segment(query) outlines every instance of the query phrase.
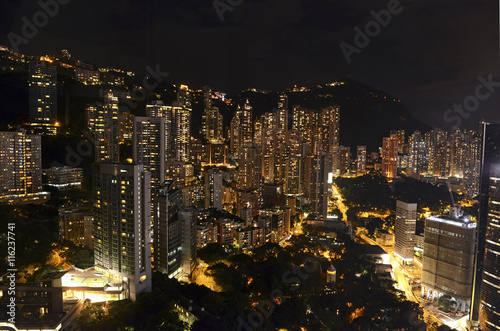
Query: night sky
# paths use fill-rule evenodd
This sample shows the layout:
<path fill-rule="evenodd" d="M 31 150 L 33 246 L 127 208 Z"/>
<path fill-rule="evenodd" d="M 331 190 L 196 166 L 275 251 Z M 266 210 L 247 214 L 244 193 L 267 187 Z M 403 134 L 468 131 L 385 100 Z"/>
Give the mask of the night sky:
<path fill-rule="evenodd" d="M 400 13 L 392 15 L 391 22 L 372 38 L 368 45 L 352 56 L 350 65 L 344 57 L 339 45 L 342 41 L 354 46 L 355 26 L 364 31 L 366 23 L 375 20 L 369 12 L 386 9 L 392 1 L 360 0 L 219 0 L 224 4 L 228 1 L 239 5 L 224 13 L 224 21 L 220 20 L 212 1 L 206 0 L 159 1 L 151 0 L 122 1 L 72 0 L 61 6 L 58 13 L 26 44 L 19 46 L 20 52 L 30 54 L 57 54 L 65 47 L 73 56 L 85 62 L 134 70 L 142 74 L 146 66 L 160 64 L 162 71 L 169 71 L 171 83 L 185 83 L 196 89 L 209 84 L 215 89 L 232 93 L 251 87 L 264 89 L 283 90 L 295 83 L 307 86 L 335 81 L 347 76 L 394 95 L 418 118 L 431 126 L 447 128 L 442 114 L 455 103 L 462 103 L 465 98 L 475 93 L 479 74 L 486 78 L 490 73 L 499 83 L 499 10 L 497 0 L 477 0 L 400 1 Z M 40 8 L 36 1 L 2 0 L 0 15 L 0 43 L 10 47 L 7 35 L 10 31 L 21 35 L 23 15 L 30 20 Z M 500 121 L 500 86 L 485 100 L 479 102 L 479 108 L 460 125 L 464 128 L 476 128 L 478 120 Z"/>

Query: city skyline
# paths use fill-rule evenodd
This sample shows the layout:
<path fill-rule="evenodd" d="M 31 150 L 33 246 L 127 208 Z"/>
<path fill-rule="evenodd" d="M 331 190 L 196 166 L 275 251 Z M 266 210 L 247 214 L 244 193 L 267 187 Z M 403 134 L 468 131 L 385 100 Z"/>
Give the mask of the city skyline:
<path fill-rule="evenodd" d="M 487 0 L 417 2 L 412 0 L 355 1 L 345 0 L 225 0 L 166 2 L 124 0 L 118 4 L 61 0 L 20 1 L 5 0 L 0 15 L 0 292 L 0 328 L 11 330 L 170 330 L 174 331 L 277 330 L 328 330 L 491 331 L 500 328 L 500 112 L 499 37 L 492 27 L 499 25 L 497 5 Z"/>

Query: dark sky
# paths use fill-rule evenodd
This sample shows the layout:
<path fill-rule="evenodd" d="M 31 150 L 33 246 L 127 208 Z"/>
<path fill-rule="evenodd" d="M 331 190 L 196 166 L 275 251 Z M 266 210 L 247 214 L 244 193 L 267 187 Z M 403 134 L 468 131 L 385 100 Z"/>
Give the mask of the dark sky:
<path fill-rule="evenodd" d="M 500 82 L 499 67 L 499 13 L 498 2 L 493 0 L 464 0 L 400 1 L 401 12 L 392 16 L 390 24 L 382 28 L 358 54 L 353 54 L 351 64 L 347 63 L 339 46 L 342 41 L 354 45 L 355 27 L 364 30 L 366 24 L 374 19 L 369 12 L 386 9 L 391 1 L 367 0 L 220 0 L 221 3 L 241 3 L 232 10 L 224 13 L 224 21 L 220 20 L 211 0 L 160 1 L 156 0 L 122 0 L 118 1 L 94 0 L 71 0 L 26 44 L 19 47 L 21 52 L 30 54 L 55 53 L 66 47 L 74 56 L 86 62 L 129 69 L 142 73 L 147 65 L 160 64 L 161 70 L 171 72 L 171 83 L 184 83 L 196 88 L 207 84 L 220 91 L 235 92 L 248 87 L 283 90 L 295 83 L 306 86 L 334 81 L 350 75 L 355 79 L 396 96 L 421 120 L 433 126 L 445 128 L 447 124 L 442 118 L 446 110 L 470 95 L 474 95 L 479 75 L 487 76 L 493 73 L 493 79 Z M 10 31 L 21 35 L 23 15 L 30 20 L 40 8 L 36 1 L 18 0 L 1 0 L 0 23 L 0 43 L 10 46 L 7 35 Z M 485 100 L 479 102 L 479 108 L 460 126 L 475 128 L 479 118 L 500 122 L 500 87 Z"/>

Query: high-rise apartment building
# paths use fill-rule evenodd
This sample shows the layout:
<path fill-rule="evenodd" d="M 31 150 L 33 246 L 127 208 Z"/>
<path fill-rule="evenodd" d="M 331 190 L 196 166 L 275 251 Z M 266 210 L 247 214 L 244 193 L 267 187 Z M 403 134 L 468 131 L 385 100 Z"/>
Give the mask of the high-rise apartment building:
<path fill-rule="evenodd" d="M 160 186 L 158 194 L 153 197 L 153 253 L 154 251 L 153 265 L 155 269 L 172 277 L 178 275 L 180 271 L 181 255 L 181 232 L 182 228 L 179 221 L 178 212 L 182 205 L 182 190 L 174 187 L 174 181 L 166 181 Z"/>
<path fill-rule="evenodd" d="M 133 159 L 135 163 L 144 165 L 144 170 L 151 173 L 152 188 L 157 187 L 165 181 L 165 166 L 166 160 L 165 149 L 166 151 L 165 144 L 166 140 L 165 135 L 165 117 L 135 117 L 134 121 L 133 142 Z"/>
<path fill-rule="evenodd" d="M 177 89 L 177 103 L 178 105 L 189 109 L 191 108 L 192 98 L 192 93 L 188 86 L 187 85 L 183 85 L 181 84 Z"/>
<path fill-rule="evenodd" d="M 284 159 L 285 163 L 285 182 L 284 189 L 286 194 L 293 195 L 298 195 L 302 193 L 303 159 L 303 152 L 302 135 L 300 131 L 294 130 L 289 130 L 286 134 L 286 148 L 287 146 L 286 154 Z"/>
<path fill-rule="evenodd" d="M 245 145 L 240 149 L 239 154 L 238 189 L 242 190 L 253 189 L 260 189 L 262 185 L 262 172 L 261 168 L 262 162 L 262 150 L 260 146 L 250 143 Z"/>
<path fill-rule="evenodd" d="M 325 154 L 311 154 L 305 157 L 305 169 L 304 173 L 305 177 L 304 182 L 304 192 L 310 203 L 314 212 L 325 218 L 327 217 L 327 209 L 328 205 L 329 189 L 328 177 L 332 170 L 332 156 Z"/>
<path fill-rule="evenodd" d="M 471 296 L 473 275 L 474 247 L 474 240 L 476 233 L 476 223 L 470 221 L 468 217 L 459 212 L 451 215 L 432 216 L 426 219 L 424 235 L 423 261 L 422 276 L 422 295 L 424 295 L 430 300 L 436 300 L 443 295 L 449 295 L 457 301 L 457 310 L 462 312 L 469 311 Z"/>
<path fill-rule="evenodd" d="M 179 220 L 182 225 L 181 258 L 181 268 L 180 280 L 185 281 L 190 281 L 196 265 L 197 253 L 197 242 L 196 219 L 196 207 L 184 207 L 179 210 Z"/>
<path fill-rule="evenodd" d="M 408 203 L 398 200 L 396 204 L 395 238 L 394 250 L 394 254 L 405 262 L 409 262 L 413 261 L 414 255 L 414 246 L 415 248 L 414 237 L 416 228 L 417 208 L 417 203 Z"/>
<path fill-rule="evenodd" d="M 218 108 L 216 107 L 211 107 L 205 111 L 204 118 L 204 125 L 203 130 L 205 138 L 210 142 L 219 142 L 223 140 L 223 118 Z"/>
<path fill-rule="evenodd" d="M 366 170 L 366 159 L 367 155 L 366 146 L 362 145 L 358 145 L 357 148 L 357 152 L 356 169 L 357 175 L 361 175 L 365 174 Z"/>
<path fill-rule="evenodd" d="M 276 110 L 277 128 L 285 132 L 288 130 L 288 96 L 284 93 L 283 93 L 279 95 L 277 111 Z"/>
<path fill-rule="evenodd" d="M 386 177 L 390 179 L 397 177 L 398 152 L 398 145 L 400 138 L 395 134 L 391 134 L 390 137 L 383 137 L 382 158 L 382 174 Z"/>
<path fill-rule="evenodd" d="M 113 91 L 108 91 L 104 96 L 104 103 L 99 102 L 95 104 L 88 105 L 86 110 L 87 124 L 93 135 L 95 148 L 95 162 L 119 162 L 119 147 L 118 142 L 119 138 L 118 133 L 118 98 Z"/>
<path fill-rule="evenodd" d="M 233 155 L 237 154 L 240 148 L 245 145 L 253 142 L 252 130 L 253 128 L 253 117 L 252 108 L 247 99 L 242 109 L 239 105 L 237 111 L 235 112 L 231 121 L 229 134 L 230 142 L 230 151 Z"/>
<path fill-rule="evenodd" d="M 175 110 L 175 120 L 173 130 L 175 134 L 174 143 L 175 158 L 180 161 L 186 162 L 190 162 L 190 158 L 191 124 L 191 109 L 183 107 Z"/>
<path fill-rule="evenodd" d="M 339 135 L 340 123 L 340 106 L 330 106 L 322 109 L 321 110 L 322 149 L 326 153 L 334 153 L 334 148 L 340 145 Z"/>
<path fill-rule="evenodd" d="M 428 149 L 425 142 L 424 137 L 420 131 L 416 131 L 408 138 L 408 157 L 409 155 L 408 163 L 408 167 L 407 171 L 409 175 L 413 175 L 418 176 L 418 175 L 427 173 L 428 167 Z"/>
<path fill-rule="evenodd" d="M 108 163 L 95 163 L 93 167 L 94 230 L 94 254 L 96 270 L 117 281 L 121 281 L 130 299 L 135 300 L 138 294 L 151 291 L 151 192 L 150 185 L 151 181 L 149 172 L 145 172 L 142 165 Z"/>
<path fill-rule="evenodd" d="M 0 197 L 4 197 L 15 196 L 19 197 L 35 195 L 42 190 L 42 173 L 41 164 L 42 160 L 41 153 L 41 136 L 37 135 L 29 135 L 22 129 L 16 132 L 0 132 Z"/>
<path fill-rule="evenodd" d="M 164 105 L 163 101 L 157 100 L 146 106 L 146 117 L 163 117 L 165 121 L 165 154 L 167 158 L 175 157 L 174 150 L 174 139 L 175 141 L 174 126 L 175 119 L 174 117 L 175 111 L 178 107 L 168 106 Z"/>
<path fill-rule="evenodd" d="M 44 61 L 32 61 L 30 65 L 29 102 L 29 111 L 31 124 L 36 132 L 43 132 L 53 134 L 57 133 L 57 75 L 57 68 Z"/>
<path fill-rule="evenodd" d="M 222 212 L 223 185 L 223 175 L 220 169 L 214 168 L 206 171 L 205 176 L 205 209 L 214 208 Z"/>

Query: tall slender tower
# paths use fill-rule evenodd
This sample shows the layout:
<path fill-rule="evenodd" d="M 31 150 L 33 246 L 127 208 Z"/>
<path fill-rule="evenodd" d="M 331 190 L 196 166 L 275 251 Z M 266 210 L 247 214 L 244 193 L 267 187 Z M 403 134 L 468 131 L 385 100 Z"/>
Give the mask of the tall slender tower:
<path fill-rule="evenodd" d="M 285 132 L 288 130 L 288 96 L 284 93 L 283 93 L 279 95 L 278 105 L 276 113 L 277 123 L 277 128 Z"/>
<path fill-rule="evenodd" d="M 40 126 L 45 126 L 47 129 L 54 128 L 57 121 L 57 68 L 44 61 L 32 61 L 30 65 L 29 104 L 30 122 L 35 125 Z"/>
<path fill-rule="evenodd" d="M 184 107 L 175 109 L 175 122 L 174 126 L 175 138 L 174 145 L 175 157 L 178 161 L 189 162 L 190 158 L 191 124 L 191 109 Z"/>
<path fill-rule="evenodd" d="M 94 136 L 95 152 L 95 162 L 119 162 L 118 129 L 118 97 L 115 96 L 113 91 L 110 90 L 104 97 L 104 103 L 98 102 L 98 103 L 87 106 L 87 124 Z"/>
<path fill-rule="evenodd" d="M 409 262 L 413 261 L 414 255 L 414 249 L 415 245 L 413 239 L 416 229 L 417 207 L 417 203 L 408 203 L 398 200 L 396 206 L 395 238 L 394 250 L 394 254 L 400 258 L 405 262 Z"/>
<path fill-rule="evenodd" d="M 150 185 L 151 181 L 149 172 L 145 172 L 142 165 L 107 163 L 95 163 L 93 167 L 94 230 L 94 254 L 96 269 L 117 281 L 121 281 L 127 290 L 128 296 L 131 300 L 136 300 L 138 294 L 151 291 L 151 202 Z"/>
<path fill-rule="evenodd" d="M 356 165 L 357 175 L 361 175 L 365 173 L 366 171 L 366 146 L 362 145 L 358 145 L 357 148 L 357 158 Z"/>
<path fill-rule="evenodd" d="M 133 142 L 133 158 L 135 163 L 144 165 L 145 170 L 151 173 L 152 187 L 158 187 L 165 179 L 165 164 L 166 160 L 165 151 L 165 117 L 135 117 L 134 121 Z"/>
<path fill-rule="evenodd" d="M 205 174 L 205 209 L 214 208 L 218 210 L 222 211 L 223 186 L 223 175 L 220 169 L 215 168 L 213 169 L 209 169 Z"/>
<path fill-rule="evenodd" d="M 392 179 L 396 177 L 397 175 L 398 147 L 398 143 L 399 137 L 395 134 L 391 134 L 390 137 L 383 137 L 382 160 L 382 173 L 386 178 Z"/>
<path fill-rule="evenodd" d="M 22 196 L 39 192 L 42 190 L 41 151 L 41 136 L 37 135 L 27 135 L 23 129 L 17 132 L 0 132 L 0 196 L 8 197 L 9 196 Z"/>
<path fill-rule="evenodd" d="M 479 211 L 477 226 L 476 253 L 470 322 L 473 326 L 477 326 L 478 320 L 481 330 L 498 330 L 500 326 L 500 297 L 498 293 L 500 286 L 500 232 L 499 228 L 500 220 L 500 178 L 500 124 L 481 123 L 481 136 L 482 140 L 480 176 Z"/>

